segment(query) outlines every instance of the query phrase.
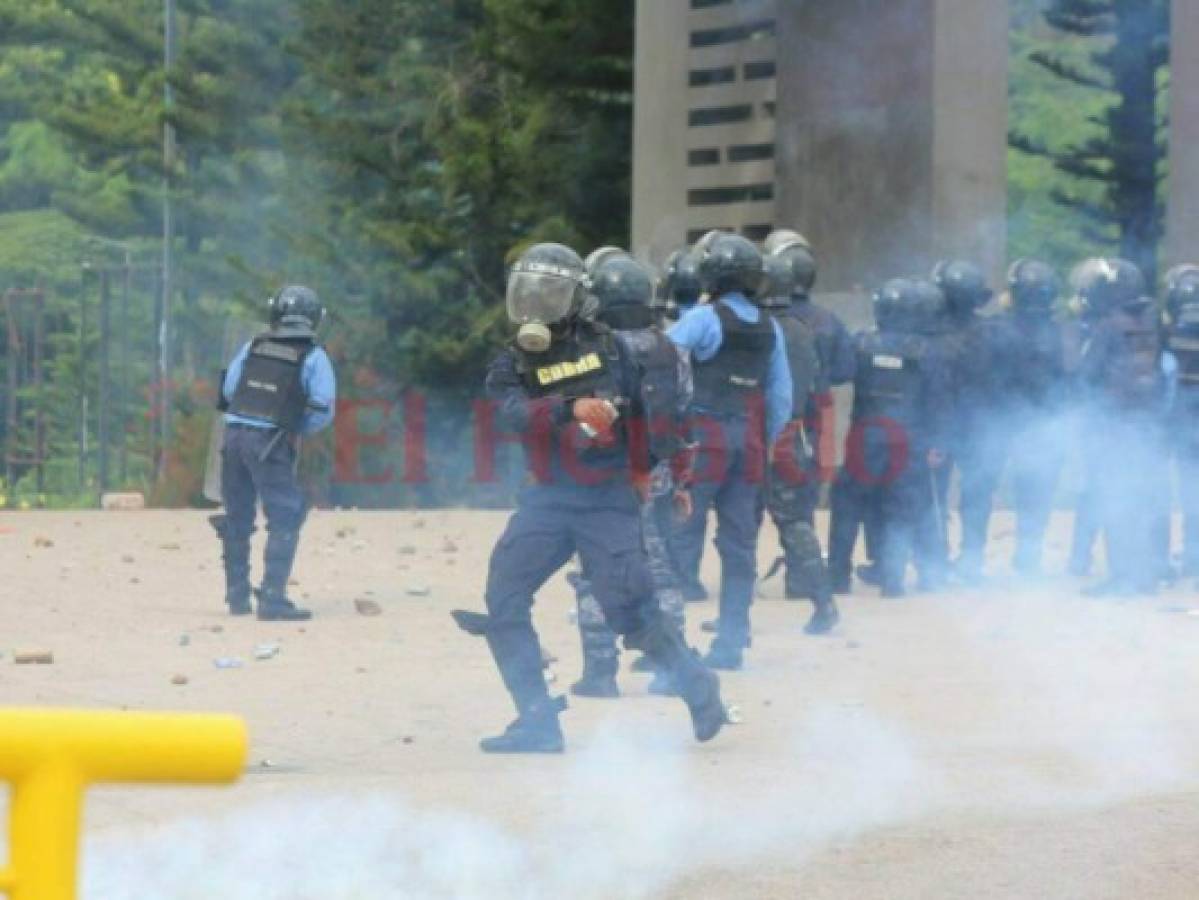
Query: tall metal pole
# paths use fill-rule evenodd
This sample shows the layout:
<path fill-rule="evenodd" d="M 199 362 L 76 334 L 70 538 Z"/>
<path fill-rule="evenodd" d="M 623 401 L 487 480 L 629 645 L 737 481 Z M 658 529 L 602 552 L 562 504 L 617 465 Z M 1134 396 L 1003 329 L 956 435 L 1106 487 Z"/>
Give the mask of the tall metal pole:
<path fill-rule="evenodd" d="M 109 425 L 110 393 L 110 347 L 111 331 L 110 322 L 111 288 L 110 269 L 104 266 L 100 271 L 99 339 L 97 425 L 98 475 L 98 487 L 101 494 L 108 490 L 109 482 L 109 452 L 110 434 Z"/>
<path fill-rule="evenodd" d="M 158 369 L 160 408 L 160 442 L 157 466 L 159 479 L 164 475 L 166 451 L 170 444 L 171 430 L 171 405 L 172 401 L 170 385 L 171 362 L 171 304 L 173 288 L 173 251 L 174 229 L 171 193 L 176 150 L 174 130 L 169 119 L 173 111 L 173 91 L 170 83 L 175 63 L 176 22 L 175 0 L 164 0 L 164 63 L 166 78 L 164 84 L 164 114 L 163 153 L 164 157 L 163 200 L 163 245 L 161 311 Z"/>
<path fill-rule="evenodd" d="M 117 427 L 120 481 L 122 488 L 128 485 L 128 426 L 127 419 L 129 399 L 129 324 L 128 317 L 131 291 L 132 269 L 132 261 L 130 251 L 125 249 L 124 276 L 119 316 L 119 341 L 120 363 L 117 411 L 116 421 Z"/>

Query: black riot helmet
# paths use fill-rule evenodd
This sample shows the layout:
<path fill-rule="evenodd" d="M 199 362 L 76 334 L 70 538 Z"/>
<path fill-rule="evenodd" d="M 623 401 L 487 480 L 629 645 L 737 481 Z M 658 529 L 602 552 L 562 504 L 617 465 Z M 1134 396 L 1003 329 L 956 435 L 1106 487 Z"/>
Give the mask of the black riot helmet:
<path fill-rule="evenodd" d="M 1165 275 L 1166 297 L 1166 307 L 1172 327 L 1184 329 L 1191 332 L 1199 332 L 1199 266 L 1187 264 L 1173 268 Z"/>
<path fill-rule="evenodd" d="M 887 282 L 873 296 L 875 318 L 880 332 L 926 335 L 932 334 L 941 329 L 946 310 L 946 300 L 943 292 L 932 280 L 920 279 L 897 278 Z"/>
<path fill-rule="evenodd" d="M 1088 268 L 1080 275 L 1079 294 L 1084 312 L 1092 318 L 1102 317 L 1119 309 L 1137 304 L 1146 297 L 1146 283 L 1143 273 L 1134 263 L 1122 259 L 1114 258 L 1083 263 Z"/>
<path fill-rule="evenodd" d="M 971 262 L 960 260 L 938 262 L 932 271 L 932 281 L 943 291 L 950 316 L 965 316 L 984 306 L 991 298 L 993 293 L 986 283 L 985 277 L 980 268 Z"/>
<path fill-rule="evenodd" d="M 529 353 L 545 352 L 551 346 L 554 329 L 560 330 L 579 314 L 587 295 L 585 266 L 575 251 L 561 244 L 543 242 L 525 251 L 511 268 L 508 279 L 506 303 L 509 320 L 518 327 L 517 346 Z"/>
<path fill-rule="evenodd" d="M 948 306 L 945 295 L 941 288 L 930 279 L 912 279 L 910 292 L 905 299 L 902 320 L 905 328 L 913 334 L 932 335 L 944 332 Z"/>
<path fill-rule="evenodd" d="M 898 332 L 907 330 L 904 325 L 905 307 L 914 289 L 912 281 L 905 278 L 896 278 L 888 281 L 872 295 L 872 301 L 875 320 L 879 330 L 885 332 Z"/>
<path fill-rule="evenodd" d="M 773 252 L 770 257 L 781 261 L 789 270 L 787 277 L 790 283 L 789 294 L 803 298 L 808 297 L 816 282 L 817 274 L 816 262 L 811 250 L 806 244 L 793 243 Z"/>
<path fill-rule="evenodd" d="M 1060 282 L 1054 269 L 1048 264 L 1036 259 L 1024 258 L 1013 263 L 1008 272 L 1008 285 L 1013 310 L 1022 314 L 1049 315 L 1060 294 Z"/>
<path fill-rule="evenodd" d="M 653 324 L 653 316 L 650 307 L 653 291 L 652 280 L 643 266 L 627 255 L 615 255 L 600 265 L 591 278 L 591 293 L 597 302 L 597 317 L 599 321 L 616 330 L 633 330 L 646 328 Z"/>
<path fill-rule="evenodd" d="M 751 241 L 739 235 L 722 233 L 712 238 L 703 251 L 699 261 L 699 272 L 701 284 L 705 292 L 715 299 L 730 293 L 740 293 L 752 300 L 757 299 L 765 278 L 765 269 L 762 255 Z"/>
<path fill-rule="evenodd" d="M 584 261 L 584 267 L 588 276 L 593 277 L 600 267 L 610 260 L 619 257 L 632 257 L 629 253 L 621 248 L 614 246 L 603 246 L 591 252 Z"/>
<path fill-rule="evenodd" d="M 789 307 L 795 286 L 795 282 L 791 268 L 783 258 L 778 256 L 765 256 L 764 261 L 764 278 L 759 298 L 759 305 L 766 308 L 777 309 Z"/>
<path fill-rule="evenodd" d="M 314 290 L 301 285 L 289 285 L 281 289 L 269 302 L 270 312 L 271 326 L 313 332 L 319 327 L 325 316 L 325 310 Z"/>
<path fill-rule="evenodd" d="M 698 304 L 702 294 L 702 288 L 699 277 L 697 256 L 692 252 L 684 249 L 673 252 L 668 259 L 658 280 L 652 307 L 666 320 L 677 320 L 685 311 Z"/>

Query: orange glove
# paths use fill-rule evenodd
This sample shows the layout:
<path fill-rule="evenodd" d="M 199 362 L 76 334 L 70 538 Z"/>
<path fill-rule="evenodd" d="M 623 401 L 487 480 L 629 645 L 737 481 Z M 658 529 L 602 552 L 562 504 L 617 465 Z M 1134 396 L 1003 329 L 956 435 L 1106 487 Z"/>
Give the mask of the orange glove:
<path fill-rule="evenodd" d="M 693 503 L 690 491 L 683 489 L 679 489 L 675 491 L 673 498 L 673 506 L 676 519 L 681 522 L 688 520 L 692 515 L 694 510 Z"/>
<path fill-rule="evenodd" d="M 618 415 L 617 409 L 610 401 L 596 398 L 581 398 L 574 401 L 572 411 L 574 419 L 587 429 L 594 433 L 591 436 L 603 435 L 609 432 Z"/>

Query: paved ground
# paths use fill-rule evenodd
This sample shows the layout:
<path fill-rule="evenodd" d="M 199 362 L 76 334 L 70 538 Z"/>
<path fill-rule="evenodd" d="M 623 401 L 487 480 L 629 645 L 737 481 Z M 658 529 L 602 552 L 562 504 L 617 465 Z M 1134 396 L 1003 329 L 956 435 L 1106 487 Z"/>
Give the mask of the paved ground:
<path fill-rule="evenodd" d="M 623 675 L 624 701 L 576 701 L 564 721 L 571 747 L 563 758 L 489 759 L 476 752 L 475 740 L 505 725 L 512 713 L 483 647 L 454 629 L 447 610 L 478 605 L 487 554 L 504 520 L 498 513 L 453 512 L 420 514 L 318 513 L 310 522 L 295 590 L 320 616 L 306 628 L 228 619 L 221 614 L 218 550 L 202 513 L 0 514 L 3 560 L 0 704 L 234 711 L 248 719 L 253 739 L 251 772 L 231 790 L 102 790 L 89 802 L 88 898 L 613 898 L 1190 898 L 1199 894 L 1195 839 L 1199 832 L 1199 618 L 1185 612 L 1199 601 L 1184 592 L 1123 605 L 1080 600 L 1071 581 L 1030 589 L 998 581 L 984 591 L 884 602 L 864 592 L 844 602 L 845 623 L 832 638 L 808 639 L 799 631 L 808 608 L 774 599 L 779 586 L 769 584 L 755 612 L 755 646 L 746 671 L 726 678 L 726 693 L 745 718 L 712 746 L 694 746 L 682 705 L 645 695 L 646 676 Z M 556 580 L 539 603 L 538 619 L 561 683 L 577 676 L 579 655 L 565 583 Z M 15 666 L 11 650 L 44 647 L 56 654 L 52 667 Z M 376 600 L 384 614 L 370 619 L 355 613 L 354 599 Z M 268 641 L 282 645 L 276 659 L 255 662 L 253 648 Z M 1002 519 L 995 525 L 999 571 L 1009 529 Z M 689 608 L 695 638 L 711 603 Z M 217 669 L 219 657 L 240 657 L 243 668 Z"/>

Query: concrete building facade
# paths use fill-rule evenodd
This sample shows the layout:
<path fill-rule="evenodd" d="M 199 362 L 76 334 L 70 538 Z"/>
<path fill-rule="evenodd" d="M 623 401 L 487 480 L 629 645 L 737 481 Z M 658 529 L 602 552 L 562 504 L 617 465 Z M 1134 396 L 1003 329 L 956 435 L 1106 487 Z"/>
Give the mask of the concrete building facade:
<path fill-rule="evenodd" d="M 959 255 L 981 262 L 998 278 L 1006 265 L 1009 10 L 1001 0 L 638 0 L 637 19 L 633 248 L 654 263 L 711 228 L 735 230 L 757 239 L 776 225 L 799 228 L 812 240 L 821 256 L 823 290 L 855 292 L 893 274 L 926 271 L 935 259 Z M 1177 53 L 1174 60 L 1172 170 L 1167 258 L 1199 260 L 1199 54 Z M 1199 1 L 1174 0 L 1174 46 L 1199 47 Z"/>

